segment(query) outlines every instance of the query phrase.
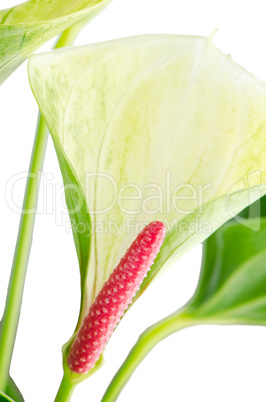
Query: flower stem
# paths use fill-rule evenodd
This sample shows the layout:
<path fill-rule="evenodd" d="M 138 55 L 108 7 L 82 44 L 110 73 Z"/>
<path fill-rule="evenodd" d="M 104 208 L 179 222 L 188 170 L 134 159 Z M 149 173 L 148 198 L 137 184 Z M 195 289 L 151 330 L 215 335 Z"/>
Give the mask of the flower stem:
<path fill-rule="evenodd" d="M 39 112 L 38 122 L 33 147 L 24 197 L 23 206 L 11 272 L 4 313 L 1 321 L 0 332 L 0 390 L 5 391 L 7 386 L 11 361 L 15 342 L 21 307 L 25 280 L 28 263 L 31 247 L 37 206 L 40 182 L 48 139 L 48 131 L 44 120 Z M 57 48 L 71 45 L 79 32 L 88 20 L 84 20 L 67 29 L 60 37 L 55 47 Z"/>
<path fill-rule="evenodd" d="M 66 375 L 64 375 L 62 380 L 57 394 L 55 400 L 55 402 L 66 402 L 70 401 L 71 397 L 76 386 L 76 384 L 72 383 Z"/>
<path fill-rule="evenodd" d="M 104 395 L 101 402 L 112 402 L 116 401 L 119 395 L 135 370 L 142 361 L 153 348 L 161 341 L 173 333 L 183 329 L 198 324 L 194 320 L 183 312 L 177 311 L 177 312 L 163 319 L 150 327 L 143 332 L 134 346 L 131 350 L 126 359 L 111 382 Z"/>
<path fill-rule="evenodd" d="M 23 207 L 12 268 L 4 313 L 1 323 L 0 338 L 0 389 L 4 391 L 6 387 L 13 350 L 18 324 L 23 293 L 24 284 L 31 246 L 38 196 L 40 180 L 40 173 L 42 169 L 47 142 L 48 135 L 46 125 L 40 114 L 39 115 L 36 132 L 25 192 Z"/>

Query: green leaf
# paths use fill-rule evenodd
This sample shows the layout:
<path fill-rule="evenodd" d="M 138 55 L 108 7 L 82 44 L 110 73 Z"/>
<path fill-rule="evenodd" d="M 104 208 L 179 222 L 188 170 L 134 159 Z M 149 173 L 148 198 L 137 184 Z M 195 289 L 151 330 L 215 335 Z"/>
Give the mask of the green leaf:
<path fill-rule="evenodd" d="M 151 35 L 124 39 L 32 56 L 29 63 L 30 83 L 53 138 L 65 184 L 73 183 L 66 195 L 80 265 L 82 293 L 81 321 L 97 293 L 143 224 L 157 219 L 165 222 L 169 229 L 164 244 L 152 269 L 143 284 L 142 291 L 165 263 L 179 256 L 206 238 L 226 221 L 265 193 L 264 181 L 266 170 L 266 87 L 215 47 L 210 38 L 168 35 Z"/>
<path fill-rule="evenodd" d="M 228 321 L 233 323 L 266 325 L 266 218 L 250 220 L 250 226 L 246 227 L 236 222 L 228 222 L 207 240 L 204 245 L 204 249 L 200 280 L 196 291 L 187 311 L 194 311 L 197 318 L 212 316 L 217 321 Z M 260 230 L 257 231 L 258 224 L 260 224 Z"/>
<path fill-rule="evenodd" d="M 262 198 L 255 202 L 251 205 L 243 210 L 236 218 L 239 222 L 243 222 L 244 226 L 249 224 L 248 220 L 251 218 L 266 217 L 266 196 L 262 197 Z"/>
<path fill-rule="evenodd" d="M 5 391 L 8 396 L 13 399 L 17 402 L 24 402 L 24 399 L 20 391 L 12 378 L 9 375 L 9 377 L 6 390 Z"/>
<path fill-rule="evenodd" d="M 169 316 L 162 319 L 151 326 L 143 332 L 109 385 L 101 401 L 106 402 L 116 401 L 123 388 L 137 367 L 149 352 L 161 341 L 173 333 L 192 326 L 206 324 L 218 324 L 228 325 L 233 324 L 266 325 L 266 217 L 250 219 L 250 225 L 246 226 L 232 221 L 226 223 L 205 241 L 200 277 L 198 285 L 193 297 L 186 305 Z M 265 205 L 265 197 L 261 204 Z"/>
<path fill-rule="evenodd" d="M 48 0 L 31 0 L 14 7 L 0 11 L 0 52 L 1 56 L 0 67 L 0 84 L 25 60 L 37 49 L 44 43 L 75 23 L 85 18 L 90 19 L 100 12 L 111 0 L 56 0 L 52 1 Z"/>
<path fill-rule="evenodd" d="M 0 402 L 4 402 L 8 401 L 11 402 L 15 402 L 14 400 L 10 398 L 6 395 L 0 391 Z"/>
<path fill-rule="evenodd" d="M 24 402 L 24 399 L 19 389 L 14 381 L 10 375 L 9 375 L 7 380 L 7 384 L 6 386 L 3 390 L 8 396 L 9 397 L 13 399 L 17 402 Z M 2 325 L 2 321 L 0 321 L 0 329 Z M 1 398 L 0 400 L 1 402 Z"/>

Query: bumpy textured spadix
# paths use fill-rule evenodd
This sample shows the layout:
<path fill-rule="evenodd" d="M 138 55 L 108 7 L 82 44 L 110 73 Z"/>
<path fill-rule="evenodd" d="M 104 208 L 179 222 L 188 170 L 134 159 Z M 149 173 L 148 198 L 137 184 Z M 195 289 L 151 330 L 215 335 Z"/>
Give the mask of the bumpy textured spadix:
<path fill-rule="evenodd" d="M 132 244 L 99 293 L 91 307 L 88 314 L 85 318 L 71 349 L 68 359 L 68 364 L 71 370 L 76 373 L 86 373 L 93 367 L 103 351 L 109 338 L 112 334 L 114 329 L 139 288 L 141 283 L 149 270 L 163 242 L 166 232 L 164 224 L 160 222 L 152 222 L 143 229 Z"/>

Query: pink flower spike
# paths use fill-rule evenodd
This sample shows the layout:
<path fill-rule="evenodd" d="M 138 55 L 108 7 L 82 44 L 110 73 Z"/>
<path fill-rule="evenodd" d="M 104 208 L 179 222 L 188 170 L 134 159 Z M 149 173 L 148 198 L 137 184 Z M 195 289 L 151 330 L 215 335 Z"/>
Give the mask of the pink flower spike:
<path fill-rule="evenodd" d="M 140 233 L 127 251 L 117 267 L 113 271 L 96 298 L 83 322 L 75 340 L 72 345 L 68 358 L 68 364 L 70 368 L 74 373 L 83 374 L 87 373 L 96 363 L 103 351 L 117 324 L 136 293 L 151 267 L 160 249 L 165 237 L 166 231 L 164 224 L 160 222 L 156 221 L 147 225 Z"/>

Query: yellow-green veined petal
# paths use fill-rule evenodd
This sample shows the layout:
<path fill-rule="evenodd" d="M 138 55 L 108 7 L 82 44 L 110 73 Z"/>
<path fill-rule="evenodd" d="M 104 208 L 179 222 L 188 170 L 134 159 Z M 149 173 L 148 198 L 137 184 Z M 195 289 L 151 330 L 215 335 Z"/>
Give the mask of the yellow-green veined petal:
<path fill-rule="evenodd" d="M 207 237 L 217 228 L 247 205 L 265 193 L 265 177 L 266 163 L 264 155 L 266 148 L 266 86 L 235 63 L 215 47 L 210 38 L 169 35 L 151 35 L 124 39 L 32 56 L 29 65 L 29 75 L 32 88 L 53 137 L 65 183 L 76 183 L 66 194 L 72 220 L 75 241 L 79 258 L 82 280 L 82 297 L 81 320 L 93 299 L 143 224 L 155 220 L 161 220 L 170 228 L 166 240 L 150 273 L 143 285 L 143 289 L 171 256 L 175 258 Z M 83 233 L 75 230 L 82 223 L 85 229 Z M 130 195 L 132 199 L 124 200 L 120 195 Z M 72 207 L 78 203 L 80 207 L 74 212 Z"/>
<path fill-rule="evenodd" d="M 37 49 L 44 43 L 60 33 L 73 24 L 85 18 L 91 19 L 104 8 L 111 0 L 36 0 L 31 0 L 11 8 L 0 11 L 0 53 L 1 57 L 0 64 L 0 84 L 25 60 Z"/>

